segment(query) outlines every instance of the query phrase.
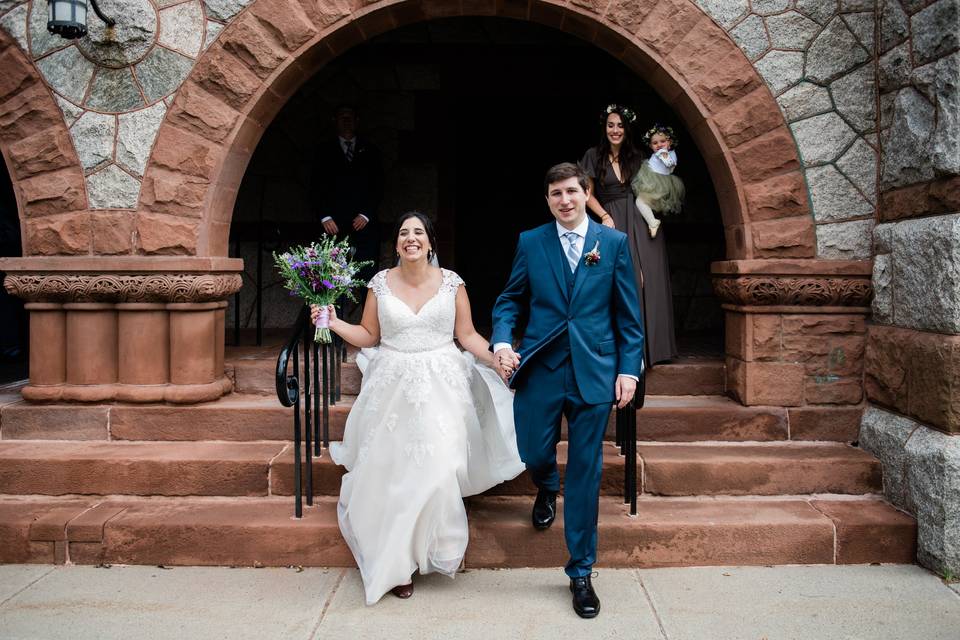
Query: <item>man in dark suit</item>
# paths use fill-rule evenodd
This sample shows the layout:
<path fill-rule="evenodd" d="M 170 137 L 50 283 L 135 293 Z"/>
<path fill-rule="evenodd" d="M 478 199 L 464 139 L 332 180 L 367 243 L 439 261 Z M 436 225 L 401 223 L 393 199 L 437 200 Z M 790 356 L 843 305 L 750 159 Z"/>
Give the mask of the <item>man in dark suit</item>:
<path fill-rule="evenodd" d="M 320 146 L 314 185 L 316 213 L 326 234 L 349 238 L 351 244 L 356 250 L 355 260 L 370 261 L 375 263 L 361 271 L 360 277 L 369 280 L 378 269 L 380 235 L 377 211 L 383 194 L 383 174 L 380 154 L 376 147 L 357 134 L 360 119 L 356 109 L 348 104 L 336 108 L 334 116 L 337 137 Z"/>
<path fill-rule="evenodd" d="M 564 163 L 549 169 L 544 184 L 545 198 L 555 220 L 520 235 L 510 278 L 493 311 L 493 348 L 499 373 L 515 389 L 514 412 L 519 453 L 539 491 L 531 514 L 534 527 L 543 531 L 554 522 L 560 482 L 556 453 L 562 415 L 568 420 L 568 456 L 564 486 L 564 534 L 570 557 L 565 569 L 569 577 L 575 613 L 587 619 L 597 615 L 601 606 L 590 577 L 597 553 L 598 500 L 602 467 L 602 442 L 612 404 L 622 409 L 632 400 L 642 368 L 643 328 L 627 235 L 588 220 L 585 207 L 590 194 L 590 180 L 576 164 Z M 517 353 L 511 344 L 521 316 L 529 317 Z"/>

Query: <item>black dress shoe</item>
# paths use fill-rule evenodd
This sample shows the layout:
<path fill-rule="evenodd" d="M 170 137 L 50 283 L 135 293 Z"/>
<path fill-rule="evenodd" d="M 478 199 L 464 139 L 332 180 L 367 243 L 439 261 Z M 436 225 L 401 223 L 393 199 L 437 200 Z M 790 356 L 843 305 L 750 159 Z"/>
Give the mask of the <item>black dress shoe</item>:
<path fill-rule="evenodd" d="M 550 527 L 555 519 L 556 515 L 556 492 L 539 489 L 532 511 L 532 522 L 534 527 L 538 530 L 544 530 Z"/>
<path fill-rule="evenodd" d="M 585 577 L 571 578 L 570 583 L 570 589 L 573 595 L 573 607 L 578 616 L 589 619 L 597 616 L 600 609 L 600 602 L 592 586 L 590 575 Z"/>

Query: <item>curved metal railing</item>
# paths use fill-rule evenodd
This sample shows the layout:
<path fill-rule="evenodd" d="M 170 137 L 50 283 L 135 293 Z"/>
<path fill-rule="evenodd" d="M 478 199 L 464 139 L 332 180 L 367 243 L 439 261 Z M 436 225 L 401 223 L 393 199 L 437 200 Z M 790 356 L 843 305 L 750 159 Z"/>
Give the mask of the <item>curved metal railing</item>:
<path fill-rule="evenodd" d="M 294 408 L 293 417 L 295 517 L 302 518 L 304 492 L 308 506 L 313 505 L 313 457 L 321 457 L 323 449 L 329 447 L 329 430 L 330 408 L 340 400 L 340 374 L 343 343 L 336 335 L 332 344 L 318 344 L 313 340 L 314 328 L 309 317 L 309 307 L 304 306 L 299 313 L 291 334 L 278 355 L 275 381 L 277 396 L 283 406 Z M 301 412 L 301 397 L 304 406 Z"/>

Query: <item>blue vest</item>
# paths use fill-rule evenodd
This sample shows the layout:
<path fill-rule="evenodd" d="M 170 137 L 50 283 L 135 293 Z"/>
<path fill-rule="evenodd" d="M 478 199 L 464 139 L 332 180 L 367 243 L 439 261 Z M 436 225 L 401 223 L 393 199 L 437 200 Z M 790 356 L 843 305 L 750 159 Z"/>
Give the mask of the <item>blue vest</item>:
<path fill-rule="evenodd" d="M 569 333 L 565 331 L 547 347 L 545 347 L 540 357 L 543 364 L 550 370 L 554 370 L 563 364 L 566 359 L 570 357 L 571 350 L 570 345 Z M 568 294 L 572 292 L 576 278 L 577 271 L 571 271 L 569 268 L 569 262 L 566 254 L 563 249 L 563 244 L 561 241 L 560 248 L 566 281 Z M 581 269 L 582 259 L 577 266 L 577 270 Z"/>

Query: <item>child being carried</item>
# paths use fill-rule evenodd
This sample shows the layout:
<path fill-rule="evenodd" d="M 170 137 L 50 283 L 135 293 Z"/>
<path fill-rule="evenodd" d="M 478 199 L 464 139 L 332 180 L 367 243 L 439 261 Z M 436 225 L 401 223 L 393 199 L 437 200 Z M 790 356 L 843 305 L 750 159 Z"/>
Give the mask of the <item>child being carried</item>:
<path fill-rule="evenodd" d="M 671 127 L 656 123 L 643 137 L 644 144 L 648 146 L 652 152 L 650 158 L 643 163 L 631 181 L 631 186 L 636 198 L 636 205 L 648 227 L 651 238 L 656 237 L 661 221 L 654 216 L 654 212 L 664 215 L 680 212 L 686 189 L 681 179 L 673 174 L 678 159 L 674 150 L 676 143 L 676 137 Z"/>

